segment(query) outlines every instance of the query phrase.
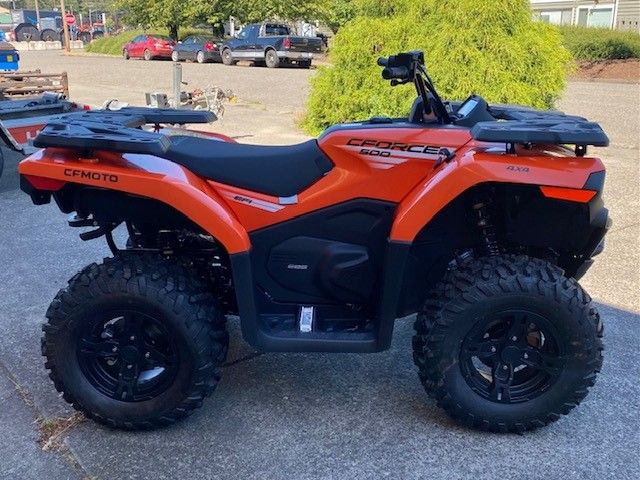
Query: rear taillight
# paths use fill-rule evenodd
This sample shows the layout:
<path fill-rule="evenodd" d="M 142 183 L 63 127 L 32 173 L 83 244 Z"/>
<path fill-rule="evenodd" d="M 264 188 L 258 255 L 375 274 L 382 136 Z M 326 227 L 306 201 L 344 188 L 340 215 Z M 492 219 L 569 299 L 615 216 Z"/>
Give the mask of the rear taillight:
<path fill-rule="evenodd" d="M 287 37 L 286 37 L 283 42 L 283 46 L 286 50 L 287 49 L 291 48 L 291 39 Z"/>
<path fill-rule="evenodd" d="M 211 42 L 207 42 L 204 46 L 204 47 L 207 51 L 211 51 L 215 49 L 216 49 L 217 45 L 216 44 Z"/>

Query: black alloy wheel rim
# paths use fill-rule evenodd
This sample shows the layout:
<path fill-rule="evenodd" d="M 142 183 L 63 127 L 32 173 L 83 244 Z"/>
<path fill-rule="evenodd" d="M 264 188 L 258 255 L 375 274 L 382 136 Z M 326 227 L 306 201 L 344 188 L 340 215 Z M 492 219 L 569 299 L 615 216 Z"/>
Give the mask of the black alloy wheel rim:
<path fill-rule="evenodd" d="M 530 401 L 551 388 L 562 372 L 566 363 L 562 346 L 558 341 L 557 331 L 549 320 L 538 314 L 523 310 L 509 310 L 492 314 L 479 321 L 463 340 L 460 355 L 460 367 L 467 384 L 479 395 L 493 402 L 510 404 Z"/>
<path fill-rule="evenodd" d="M 77 357 L 82 373 L 92 386 L 107 397 L 124 402 L 138 402 L 152 399 L 166 391 L 173 383 L 177 375 L 179 364 L 178 348 L 174 337 L 163 322 L 153 316 L 133 310 L 121 310 L 103 313 L 86 322 L 78 338 Z"/>

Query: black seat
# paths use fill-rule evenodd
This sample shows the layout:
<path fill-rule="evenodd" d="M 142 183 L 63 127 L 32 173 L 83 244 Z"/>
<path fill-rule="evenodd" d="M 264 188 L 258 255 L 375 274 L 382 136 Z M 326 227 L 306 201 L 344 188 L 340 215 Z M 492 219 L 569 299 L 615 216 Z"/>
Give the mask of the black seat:
<path fill-rule="evenodd" d="M 279 197 L 288 197 L 298 194 L 321 178 L 333 168 L 332 162 L 327 158 L 319 147 L 315 139 L 300 144 L 288 146 L 265 146 L 230 143 L 192 136 L 173 136 L 169 147 L 163 157 L 183 166 L 198 175 L 214 181 L 261 193 Z"/>

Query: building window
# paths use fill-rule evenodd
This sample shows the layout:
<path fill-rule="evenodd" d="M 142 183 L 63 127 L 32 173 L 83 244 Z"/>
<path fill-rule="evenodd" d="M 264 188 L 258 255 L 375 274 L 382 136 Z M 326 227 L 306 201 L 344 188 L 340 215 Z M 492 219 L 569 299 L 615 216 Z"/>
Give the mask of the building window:
<path fill-rule="evenodd" d="M 572 10 L 550 10 L 548 11 L 542 11 L 539 13 L 539 17 L 542 21 L 556 25 L 560 25 L 571 24 L 572 20 Z"/>
<path fill-rule="evenodd" d="M 606 5 L 608 6 L 586 7 L 579 7 L 577 14 L 577 25 L 592 27 L 611 28 L 613 20 L 613 6 Z"/>

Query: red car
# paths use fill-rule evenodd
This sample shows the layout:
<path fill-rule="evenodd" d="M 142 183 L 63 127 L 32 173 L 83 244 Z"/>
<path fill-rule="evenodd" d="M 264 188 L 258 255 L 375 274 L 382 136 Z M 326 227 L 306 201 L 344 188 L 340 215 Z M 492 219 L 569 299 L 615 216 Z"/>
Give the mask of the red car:
<path fill-rule="evenodd" d="M 168 37 L 156 35 L 139 35 L 130 42 L 125 45 L 123 51 L 123 55 L 125 59 L 134 58 L 143 58 L 148 61 L 153 59 L 160 58 L 170 59 L 176 42 Z"/>

